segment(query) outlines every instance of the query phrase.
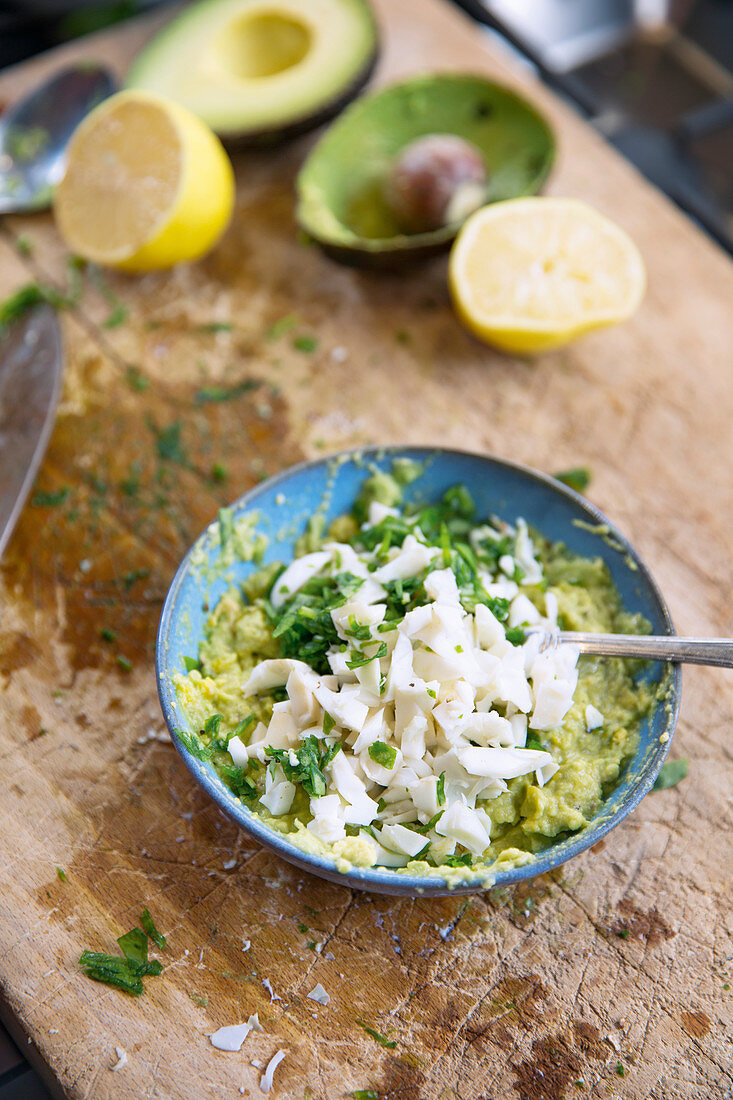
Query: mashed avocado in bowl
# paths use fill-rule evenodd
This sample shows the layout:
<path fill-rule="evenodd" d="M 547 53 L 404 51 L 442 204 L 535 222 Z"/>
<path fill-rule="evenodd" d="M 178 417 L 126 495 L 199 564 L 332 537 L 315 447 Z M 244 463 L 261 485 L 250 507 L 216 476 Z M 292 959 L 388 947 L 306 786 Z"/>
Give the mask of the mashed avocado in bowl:
<path fill-rule="evenodd" d="M 258 839 L 291 861 L 335 881 L 383 892 L 433 894 L 514 882 L 549 869 L 592 844 L 630 811 L 651 786 L 667 751 L 676 716 L 679 673 L 667 667 L 579 655 L 572 645 L 541 653 L 532 626 L 619 632 L 671 632 L 671 622 L 655 585 L 629 545 L 587 501 L 543 475 L 494 459 L 453 451 L 389 448 L 349 453 L 294 468 L 225 509 L 189 552 L 170 588 L 158 637 L 158 677 L 164 714 L 185 762 L 220 806 Z"/>

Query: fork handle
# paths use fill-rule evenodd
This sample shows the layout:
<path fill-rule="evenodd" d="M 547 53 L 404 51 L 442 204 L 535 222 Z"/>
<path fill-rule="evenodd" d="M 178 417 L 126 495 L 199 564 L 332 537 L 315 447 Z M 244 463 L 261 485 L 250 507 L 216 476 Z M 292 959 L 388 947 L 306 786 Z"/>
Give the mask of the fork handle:
<path fill-rule="evenodd" d="M 565 631 L 552 631 L 545 634 L 550 646 L 560 643 L 576 644 L 581 652 L 603 656 L 625 657 L 668 661 L 733 668 L 733 639 L 702 639 L 667 636 L 600 634 Z"/>

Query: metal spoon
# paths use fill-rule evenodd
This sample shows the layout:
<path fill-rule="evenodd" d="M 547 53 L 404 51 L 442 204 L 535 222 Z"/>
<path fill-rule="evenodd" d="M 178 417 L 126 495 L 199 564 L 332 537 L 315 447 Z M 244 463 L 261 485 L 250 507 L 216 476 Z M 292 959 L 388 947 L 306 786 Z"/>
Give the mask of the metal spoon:
<path fill-rule="evenodd" d="M 50 206 L 54 186 L 62 177 L 64 153 L 69 140 L 78 123 L 99 103 L 117 90 L 117 81 L 109 69 L 94 63 L 78 63 L 57 73 L 31 93 L 8 108 L 0 117 L 0 213 L 36 211 Z"/>
<path fill-rule="evenodd" d="M 563 643 L 575 644 L 581 652 L 603 656 L 638 658 L 649 660 L 662 660 L 733 668 L 733 639 L 699 639 L 662 636 L 612 634 L 600 634 L 554 630 L 547 631 L 540 627 L 533 627 L 527 633 L 540 634 L 540 651 L 552 649 Z"/>

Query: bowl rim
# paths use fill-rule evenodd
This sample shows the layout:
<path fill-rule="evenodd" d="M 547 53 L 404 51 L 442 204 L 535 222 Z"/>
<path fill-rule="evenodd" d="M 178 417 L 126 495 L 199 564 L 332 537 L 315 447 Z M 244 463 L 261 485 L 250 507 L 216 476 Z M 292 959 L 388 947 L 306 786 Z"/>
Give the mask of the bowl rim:
<path fill-rule="evenodd" d="M 378 893 L 408 896 L 440 896 L 465 894 L 512 886 L 551 871 L 596 844 L 637 808 L 654 784 L 671 745 L 679 716 L 681 693 L 681 665 L 668 662 L 667 720 L 664 731 L 668 737 L 646 750 L 655 754 L 639 782 L 630 787 L 623 801 L 611 815 L 591 819 L 588 825 L 566 840 L 539 853 L 528 864 L 498 872 L 491 883 L 482 878 L 460 880 L 453 884 L 437 875 L 428 876 L 401 874 L 385 868 L 352 868 L 345 872 L 337 870 L 335 858 L 310 854 L 290 843 L 286 836 L 265 823 L 231 794 L 214 771 L 192 755 L 175 734 L 173 675 L 167 656 L 167 643 L 177 598 L 191 568 L 192 558 L 211 527 L 208 523 L 185 553 L 173 577 L 162 608 L 155 645 L 155 671 L 159 701 L 170 737 L 189 772 L 224 814 L 266 848 L 305 871 L 340 885 Z M 639 576 L 658 606 L 668 636 L 676 632 L 664 597 L 649 568 L 629 540 L 595 504 L 551 475 L 527 465 L 487 453 L 467 449 L 419 444 L 384 444 L 348 448 L 290 465 L 242 494 L 227 506 L 235 513 L 255 509 L 257 500 L 297 474 L 333 463 L 344 465 L 352 459 L 370 459 L 454 456 L 480 460 L 524 476 L 578 505 L 596 524 L 603 525 L 620 548 L 619 553 L 633 561 Z"/>

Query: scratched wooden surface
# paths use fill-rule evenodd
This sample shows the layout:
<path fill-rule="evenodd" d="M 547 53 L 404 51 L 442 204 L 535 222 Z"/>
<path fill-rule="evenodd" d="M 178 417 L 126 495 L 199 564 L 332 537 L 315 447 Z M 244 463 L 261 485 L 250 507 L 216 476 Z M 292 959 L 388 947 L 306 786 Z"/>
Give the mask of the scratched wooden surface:
<path fill-rule="evenodd" d="M 513 68 L 462 16 L 435 0 L 379 0 L 386 47 L 377 80 L 431 67 L 475 69 L 527 88 L 557 126 L 560 158 L 548 190 L 589 200 L 633 233 L 649 266 L 649 292 L 634 321 L 529 364 L 494 354 L 461 331 L 448 306 L 444 260 L 400 276 L 362 274 L 337 266 L 296 240 L 292 180 L 310 139 L 276 152 L 237 156 L 237 217 L 220 247 L 198 266 L 137 280 L 111 276 L 107 282 L 130 312 L 119 327 L 104 327 L 111 306 L 93 284 L 63 320 L 68 360 L 63 404 L 36 491 L 64 496 L 56 506 L 28 506 L 2 566 L 0 634 L 0 979 L 3 1008 L 28 1053 L 69 1097 L 257 1097 L 262 1064 L 281 1048 L 288 1054 L 275 1076 L 277 1096 L 333 1100 L 361 1088 L 404 1100 L 605 1097 L 707 1100 L 731 1095 L 729 984 L 733 981 L 730 829 L 732 673 L 687 669 L 682 717 L 671 753 L 690 757 L 690 777 L 675 790 L 653 794 L 607 841 L 550 877 L 519 889 L 462 900 L 388 900 L 321 883 L 262 852 L 208 804 L 183 768 L 163 731 L 151 663 L 160 605 L 181 553 L 220 505 L 293 460 L 354 443 L 402 441 L 457 444 L 512 457 L 550 471 L 584 463 L 594 471 L 590 495 L 634 540 L 660 582 L 681 633 L 732 635 L 733 271 L 732 263 L 567 109 Z M 138 1000 L 86 980 L 75 963 L 82 947 L 109 950 L 146 904 L 170 940 L 163 973 Z M 6 219 L 0 229 L 0 296 L 34 277 L 65 282 L 65 253 L 48 216 Z M 131 27 L 67 50 L 124 65 L 148 31 Z M 257 1012 L 264 1026 L 236 1055 L 215 1052 L 205 1035 Z M 0 101 L 16 95 L 59 57 L 26 64 L 0 81 Z M 267 339 L 268 326 L 293 313 L 299 325 L 280 339 Z M 319 346 L 309 355 L 292 347 L 293 334 L 314 334 Z M 317 981 L 332 997 L 326 1008 L 305 997 Z M 206 401 L 211 383 L 232 389 L 230 401 Z M 358 1025 L 360 1020 L 390 1037 L 384 1049 Z M 127 1051 L 127 1065 L 113 1072 L 116 1045 Z M 231 331 L 203 332 L 211 322 L 231 322 Z M 30 257 L 16 247 L 23 235 L 33 244 Z"/>

